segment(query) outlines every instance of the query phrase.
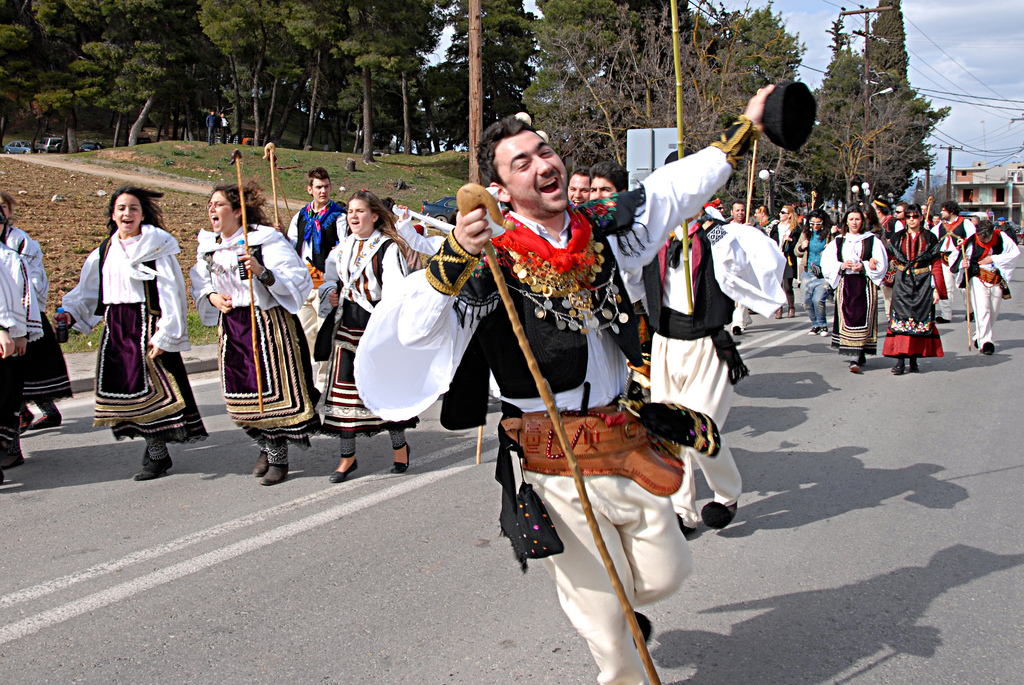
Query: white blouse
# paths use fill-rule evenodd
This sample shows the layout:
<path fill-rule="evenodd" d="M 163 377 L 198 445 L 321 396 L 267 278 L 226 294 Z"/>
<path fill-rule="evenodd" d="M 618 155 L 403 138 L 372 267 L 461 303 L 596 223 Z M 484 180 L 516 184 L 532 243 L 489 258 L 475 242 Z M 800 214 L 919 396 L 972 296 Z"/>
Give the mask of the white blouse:
<path fill-rule="evenodd" d="M 139 235 L 123 241 L 113 233 L 104 263 L 102 276 L 104 305 L 140 303 L 145 301 L 144 281 L 156 280 L 161 312 L 151 342 L 155 346 L 170 353 L 190 350 L 186 319 L 187 304 L 184 277 L 176 256 L 181 250 L 175 238 L 163 229 L 144 223 Z M 96 313 L 100 283 L 98 248 L 89 254 L 84 264 L 78 285 L 63 297 L 62 306 L 75 320 L 74 329 L 86 335 L 103 320 Z M 145 265 L 154 261 L 155 270 Z"/>
<path fill-rule="evenodd" d="M 220 234 L 204 230 L 198 236 L 197 262 L 190 272 L 193 296 L 202 324 L 209 326 L 217 325 L 220 311 L 209 302 L 209 295 L 215 293 L 231 297 L 233 308 L 250 306 L 249 280 L 242 280 L 238 264 L 238 255 L 245 252 L 243 234 L 240 227 L 231 238 L 222 240 Z M 269 226 L 253 225 L 249 229 L 248 240 L 250 249 L 261 246 L 263 267 L 272 271 L 275 280 L 268 288 L 254 278 L 252 284 L 257 306 L 263 311 L 280 306 L 290 313 L 296 314 L 313 288 L 312 277 L 293 247 L 281 233 Z"/>
<path fill-rule="evenodd" d="M 38 305 L 29 278 L 28 271 L 17 252 L 0 244 L 0 328 L 5 328 L 11 338 L 27 338 L 29 342 L 39 339 L 43 335 Z"/>
<path fill-rule="evenodd" d="M 19 228 L 10 225 L 3 242 L 20 255 L 28 274 L 37 301 L 40 308 L 45 310 L 49 288 L 49 284 L 43 261 L 43 254 L 38 242 L 30 238 L 26 232 Z"/>
<path fill-rule="evenodd" d="M 355 233 L 348 234 L 330 254 L 326 263 L 324 281 L 319 290 L 320 316 L 324 319 L 331 311 L 328 295 L 338 288 L 340 297 L 353 302 L 372 313 L 375 303 L 391 292 L 399 290 L 407 272 L 405 260 L 398 245 L 393 242 L 385 246 L 386 236 L 376 229 L 369 237 L 360 239 Z M 381 249 L 385 250 L 381 257 L 382 271 L 379 282 L 371 265 L 377 252 Z"/>
<path fill-rule="evenodd" d="M 880 285 L 888 268 L 888 257 L 882 238 L 870 233 L 862 233 L 854 234 L 848 233 L 844 236 L 838 237 L 826 246 L 821 257 L 821 266 L 824 278 L 833 289 L 838 287 L 841 276 L 858 272 L 843 268 L 842 263 L 848 261 L 859 261 L 862 265 L 862 273 L 868 277 L 876 286 Z M 869 237 L 873 237 L 871 249 L 871 254 L 863 254 L 864 248 L 864 241 Z M 842 255 L 837 255 L 837 245 L 842 241 Z M 870 261 L 872 257 L 876 262 L 877 268 L 870 268 Z"/>

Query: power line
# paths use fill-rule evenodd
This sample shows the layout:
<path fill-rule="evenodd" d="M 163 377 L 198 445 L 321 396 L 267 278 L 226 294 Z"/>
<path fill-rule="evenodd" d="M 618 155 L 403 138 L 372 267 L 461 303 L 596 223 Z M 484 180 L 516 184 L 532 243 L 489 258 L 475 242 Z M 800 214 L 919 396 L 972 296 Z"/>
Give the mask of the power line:
<path fill-rule="evenodd" d="M 915 24 L 908 17 L 904 16 L 907 22 L 919 32 L 957 66 L 980 84 L 992 92 L 997 96 L 1003 99 L 1001 95 L 969 71 L 948 53 L 929 36 Z"/>
<path fill-rule="evenodd" d="M 1015 103 L 1024 105 L 1024 100 L 996 98 L 972 95 L 964 93 L 957 93 L 948 91 L 936 90 L 924 88 L 917 88 L 917 90 L 928 92 L 933 92 L 938 94 L 953 95 L 968 97 L 975 99 L 989 101 L 1011 103 Z"/>

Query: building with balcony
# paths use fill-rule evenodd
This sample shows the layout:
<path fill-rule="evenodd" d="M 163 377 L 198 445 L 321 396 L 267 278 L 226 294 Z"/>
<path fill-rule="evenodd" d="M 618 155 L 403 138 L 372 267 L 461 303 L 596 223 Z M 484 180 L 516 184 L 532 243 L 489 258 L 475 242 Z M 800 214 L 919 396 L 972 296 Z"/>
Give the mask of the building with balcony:
<path fill-rule="evenodd" d="M 969 167 L 954 167 L 952 173 L 952 187 L 954 196 L 964 212 L 992 212 L 995 217 L 1003 216 L 1021 226 L 1024 198 L 1024 164 L 1018 163 L 990 167 L 984 162 L 975 162 Z"/>

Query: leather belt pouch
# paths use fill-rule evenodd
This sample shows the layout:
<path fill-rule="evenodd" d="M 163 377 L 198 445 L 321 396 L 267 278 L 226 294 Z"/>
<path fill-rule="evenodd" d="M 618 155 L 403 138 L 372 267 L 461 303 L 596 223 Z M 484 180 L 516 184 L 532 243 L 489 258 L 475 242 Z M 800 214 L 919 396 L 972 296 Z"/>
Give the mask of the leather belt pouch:
<path fill-rule="evenodd" d="M 683 465 L 679 459 L 655 450 L 651 444 L 646 431 L 634 415 L 610 406 L 590 410 L 587 415 L 581 416 L 574 412 L 566 412 L 562 417 L 571 446 L 584 475 L 617 475 L 629 478 L 651 493 L 660 496 L 668 496 L 678 491 L 682 483 Z M 525 470 L 548 475 L 572 476 L 551 420 L 545 412 L 525 413 L 521 418 L 508 418 L 501 421 L 506 433 L 522 447 L 522 466 Z"/>

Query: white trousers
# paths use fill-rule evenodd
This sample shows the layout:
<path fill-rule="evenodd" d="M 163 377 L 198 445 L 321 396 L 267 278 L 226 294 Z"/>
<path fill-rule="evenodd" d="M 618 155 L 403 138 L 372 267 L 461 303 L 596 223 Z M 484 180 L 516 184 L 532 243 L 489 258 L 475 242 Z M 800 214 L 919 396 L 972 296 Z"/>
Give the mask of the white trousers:
<path fill-rule="evenodd" d="M 319 391 L 323 392 L 326 386 L 327 378 L 330 362 L 316 362 L 312 357 L 318 331 L 324 320 L 318 317 L 319 298 L 317 289 L 313 289 L 297 313 L 298 318 L 308 345 L 312 366 L 314 384 Z"/>
<path fill-rule="evenodd" d="M 572 477 L 545 475 L 527 471 L 525 476 L 545 503 L 548 513 L 565 548 L 563 553 L 542 560 L 556 583 L 559 600 L 563 610 L 581 636 L 586 640 L 599 669 L 598 682 L 605 685 L 640 685 L 648 682 L 639 654 L 582 510 Z M 587 476 L 586 481 L 588 495 L 604 540 L 626 593 L 634 607 L 650 604 L 675 592 L 692 570 L 692 559 L 688 545 L 678 526 L 669 499 L 652 494 L 631 480 L 617 476 Z"/>
<path fill-rule="evenodd" d="M 670 339 L 655 333 L 652 342 L 651 380 L 651 399 L 655 402 L 672 402 L 709 415 L 718 425 L 720 433 L 724 435 L 724 426 L 733 400 L 733 387 L 729 380 L 728 365 L 718 358 L 714 345 L 708 336 L 694 341 Z M 742 480 L 729 448 L 723 441 L 720 452 L 716 457 L 710 458 L 693 449 L 686 449 L 684 462 L 685 472 L 682 487 L 672 498 L 673 506 L 688 527 L 695 527 L 698 519 L 694 475 L 695 465 L 699 465 L 708 484 L 714 492 L 716 501 L 727 505 L 736 502 L 742 492 Z"/>
<path fill-rule="evenodd" d="M 952 321 L 952 312 L 953 292 L 957 290 L 954 276 L 949 267 L 944 262 L 942 265 L 943 277 L 947 293 L 947 299 L 938 301 L 938 316 L 947 320 Z M 955 259 L 955 253 L 950 256 L 950 259 Z"/>
<path fill-rule="evenodd" d="M 737 304 L 735 308 L 730 327 L 730 332 L 734 327 L 738 327 L 743 330 L 752 324 L 752 318 L 747 307 Z"/>
<path fill-rule="evenodd" d="M 976 337 L 979 347 L 985 344 L 993 342 L 993 328 L 1003 296 L 1003 290 L 1000 285 L 990 286 L 977 278 L 971 278 L 970 282 L 971 286 L 971 299 L 972 311 L 975 315 L 976 329 Z"/>

